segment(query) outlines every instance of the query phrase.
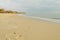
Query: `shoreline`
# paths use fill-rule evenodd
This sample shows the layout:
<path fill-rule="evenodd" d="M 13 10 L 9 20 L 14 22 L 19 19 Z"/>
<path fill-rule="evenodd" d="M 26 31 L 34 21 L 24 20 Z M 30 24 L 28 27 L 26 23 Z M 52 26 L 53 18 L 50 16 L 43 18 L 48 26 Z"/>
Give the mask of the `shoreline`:
<path fill-rule="evenodd" d="M 17 14 L 12 15 L 11 13 L 10 15 L 6 14 L 8 15 L 4 14 L 5 15 L 1 14 L 0 17 L 0 33 L 1 37 L 0 35 L 0 40 L 60 40 L 60 24 L 56 24 L 51 22 L 48 22 L 40 20 L 36 20 L 32 18 L 32 19 L 28 17 L 24 16 L 20 15 L 22 16 L 15 15 Z"/>
<path fill-rule="evenodd" d="M 42 18 L 40 17 L 28 16 L 21 14 L 16 14 L 19 16 L 23 16 L 31 19 L 40 20 L 49 22 L 58 23 L 60 24 L 60 20 L 53 19 L 49 18 Z"/>

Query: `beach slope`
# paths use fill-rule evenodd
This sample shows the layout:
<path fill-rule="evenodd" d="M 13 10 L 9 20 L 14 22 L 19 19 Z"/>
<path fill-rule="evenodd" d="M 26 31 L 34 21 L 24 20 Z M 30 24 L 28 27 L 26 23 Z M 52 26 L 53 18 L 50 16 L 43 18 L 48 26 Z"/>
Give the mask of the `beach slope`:
<path fill-rule="evenodd" d="M 23 16 L 18 16 L 15 14 L 0 14 L 0 40 L 60 40 L 60 24 L 55 23 L 51 22 L 49 22 L 38 20 L 27 18 Z"/>

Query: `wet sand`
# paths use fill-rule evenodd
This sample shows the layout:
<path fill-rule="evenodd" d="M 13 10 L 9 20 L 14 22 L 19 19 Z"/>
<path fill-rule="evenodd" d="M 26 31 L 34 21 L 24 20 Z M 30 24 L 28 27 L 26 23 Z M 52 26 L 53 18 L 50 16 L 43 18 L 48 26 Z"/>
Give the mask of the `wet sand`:
<path fill-rule="evenodd" d="M 49 22 L 38 20 L 27 18 L 23 16 L 18 16 L 15 14 L 0 14 L 0 40 L 60 40 L 60 24 L 55 23 L 51 22 Z"/>

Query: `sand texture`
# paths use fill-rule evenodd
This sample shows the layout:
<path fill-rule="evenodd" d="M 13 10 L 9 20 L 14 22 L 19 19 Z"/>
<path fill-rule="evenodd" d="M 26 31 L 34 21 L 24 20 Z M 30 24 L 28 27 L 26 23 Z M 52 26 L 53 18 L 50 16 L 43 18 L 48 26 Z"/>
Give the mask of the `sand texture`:
<path fill-rule="evenodd" d="M 22 16 L 18 16 L 15 14 L 0 14 L 0 40 L 60 40 L 60 24 L 55 23 L 51 22 L 49 22 L 38 20 L 32 19 Z"/>

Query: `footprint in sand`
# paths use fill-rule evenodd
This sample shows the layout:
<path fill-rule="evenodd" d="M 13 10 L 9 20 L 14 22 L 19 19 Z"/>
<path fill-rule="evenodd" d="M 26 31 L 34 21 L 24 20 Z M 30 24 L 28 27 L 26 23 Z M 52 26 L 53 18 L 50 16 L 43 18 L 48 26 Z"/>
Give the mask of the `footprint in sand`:
<path fill-rule="evenodd" d="M 18 34 L 20 33 L 14 32 L 13 33 L 7 34 L 6 35 L 6 40 L 21 40 L 22 35 Z"/>

